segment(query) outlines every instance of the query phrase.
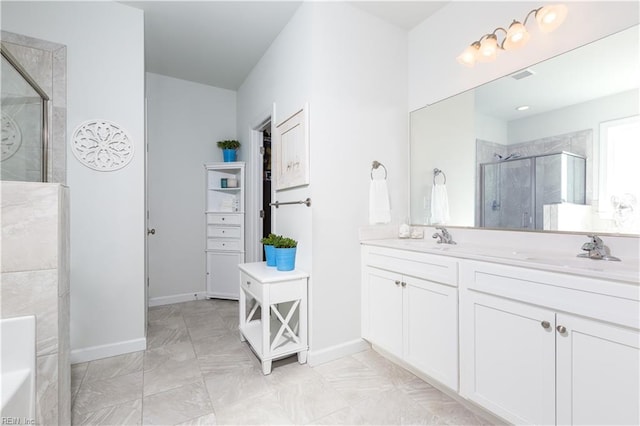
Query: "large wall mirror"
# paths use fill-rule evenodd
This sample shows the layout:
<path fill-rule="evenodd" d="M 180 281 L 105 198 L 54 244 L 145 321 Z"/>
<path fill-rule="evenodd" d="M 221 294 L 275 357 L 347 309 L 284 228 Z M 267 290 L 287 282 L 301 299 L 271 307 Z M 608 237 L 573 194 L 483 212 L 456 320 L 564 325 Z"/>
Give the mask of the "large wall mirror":
<path fill-rule="evenodd" d="M 484 85 L 412 112 L 410 116 L 410 206 L 412 223 L 418 225 L 437 225 L 436 215 L 442 220 L 442 184 L 446 189 L 449 211 L 445 225 L 499 229 L 640 234 L 640 84 L 639 27 L 635 26 Z M 432 193 L 437 204 L 432 208 Z M 434 192 L 434 183 L 441 185 Z"/>

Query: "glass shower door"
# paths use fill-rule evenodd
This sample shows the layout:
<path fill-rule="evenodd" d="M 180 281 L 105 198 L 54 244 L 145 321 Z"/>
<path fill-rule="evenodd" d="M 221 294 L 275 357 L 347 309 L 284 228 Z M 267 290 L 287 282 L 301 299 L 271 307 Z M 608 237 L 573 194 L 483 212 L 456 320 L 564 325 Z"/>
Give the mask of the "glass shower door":
<path fill-rule="evenodd" d="M 482 164 L 483 185 L 482 192 L 482 201 L 483 211 L 482 226 L 515 229 L 530 229 L 534 227 L 535 216 L 533 186 L 534 177 L 533 172 L 533 159 L 528 158 L 495 163 Z"/>
<path fill-rule="evenodd" d="M 1 131 L 0 180 L 23 181 L 46 181 L 44 164 L 45 146 L 44 141 L 46 101 L 5 56 L 3 51 L 1 69 Z"/>

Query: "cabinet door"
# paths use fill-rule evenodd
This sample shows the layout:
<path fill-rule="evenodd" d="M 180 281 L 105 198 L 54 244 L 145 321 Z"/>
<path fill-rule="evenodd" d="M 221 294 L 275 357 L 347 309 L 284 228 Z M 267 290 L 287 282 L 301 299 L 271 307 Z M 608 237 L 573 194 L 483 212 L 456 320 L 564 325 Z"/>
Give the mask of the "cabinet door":
<path fill-rule="evenodd" d="M 420 370 L 454 390 L 458 391 L 458 311 L 457 288 L 406 276 L 403 283 L 404 337 L 404 354 L 405 360 Z"/>
<path fill-rule="evenodd" d="M 557 327 L 564 327 L 565 333 L 557 332 L 557 416 L 558 424 L 601 424 L 613 425 L 617 424 L 636 425 L 640 424 L 640 353 L 639 344 L 640 336 L 637 330 L 621 328 L 601 322 L 568 315 L 557 315 Z"/>
<path fill-rule="evenodd" d="M 367 276 L 369 291 L 369 331 L 371 343 L 380 347 L 399 357 L 402 357 L 402 294 L 401 279 L 400 275 L 381 270 L 374 268 L 367 268 Z"/>
<path fill-rule="evenodd" d="M 238 264 L 243 263 L 243 253 L 207 252 L 207 279 L 206 283 L 207 297 L 221 298 L 239 300 L 239 275 Z"/>
<path fill-rule="evenodd" d="M 555 312 L 537 307 L 471 291 L 461 293 L 461 367 L 461 394 L 514 424 L 555 424 Z"/>

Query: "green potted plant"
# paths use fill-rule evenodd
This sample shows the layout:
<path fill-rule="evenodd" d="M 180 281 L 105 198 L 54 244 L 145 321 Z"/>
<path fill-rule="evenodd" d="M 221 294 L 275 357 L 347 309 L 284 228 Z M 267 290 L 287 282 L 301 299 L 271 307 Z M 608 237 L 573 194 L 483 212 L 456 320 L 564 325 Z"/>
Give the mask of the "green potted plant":
<path fill-rule="evenodd" d="M 297 245 L 297 241 L 291 238 L 280 236 L 274 243 L 276 258 L 276 266 L 278 271 L 290 271 L 295 269 L 295 260 Z"/>
<path fill-rule="evenodd" d="M 266 266 L 276 266 L 275 247 L 274 248 L 275 242 L 281 237 L 272 233 L 267 236 L 261 239 L 261 243 L 265 246 L 264 247 L 266 262 Z"/>
<path fill-rule="evenodd" d="M 231 162 L 236 161 L 236 156 L 237 150 L 240 146 L 240 142 L 236 140 L 222 140 L 217 142 L 217 146 L 223 150 L 223 156 L 224 162 Z"/>

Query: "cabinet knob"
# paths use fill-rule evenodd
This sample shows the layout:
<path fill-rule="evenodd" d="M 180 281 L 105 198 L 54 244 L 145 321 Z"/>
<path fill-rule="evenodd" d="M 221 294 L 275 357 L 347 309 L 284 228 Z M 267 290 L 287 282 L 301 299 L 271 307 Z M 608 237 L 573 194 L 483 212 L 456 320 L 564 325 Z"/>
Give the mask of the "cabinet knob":
<path fill-rule="evenodd" d="M 396 280 L 395 283 L 396 286 L 398 286 L 402 283 L 398 280 Z"/>
<path fill-rule="evenodd" d="M 406 287 L 407 283 L 406 285 L 406 282 L 403 282 L 401 283 L 402 287 Z"/>
<path fill-rule="evenodd" d="M 549 329 L 550 327 L 550 322 L 548 321 L 543 321 L 542 320 L 541 325 L 544 329 Z"/>
<path fill-rule="evenodd" d="M 245 283 L 249 286 L 251 283 L 252 282 L 248 281 Z"/>
<path fill-rule="evenodd" d="M 567 330 L 565 326 L 560 325 L 559 324 L 556 328 L 558 332 L 562 334 L 566 333 Z"/>

